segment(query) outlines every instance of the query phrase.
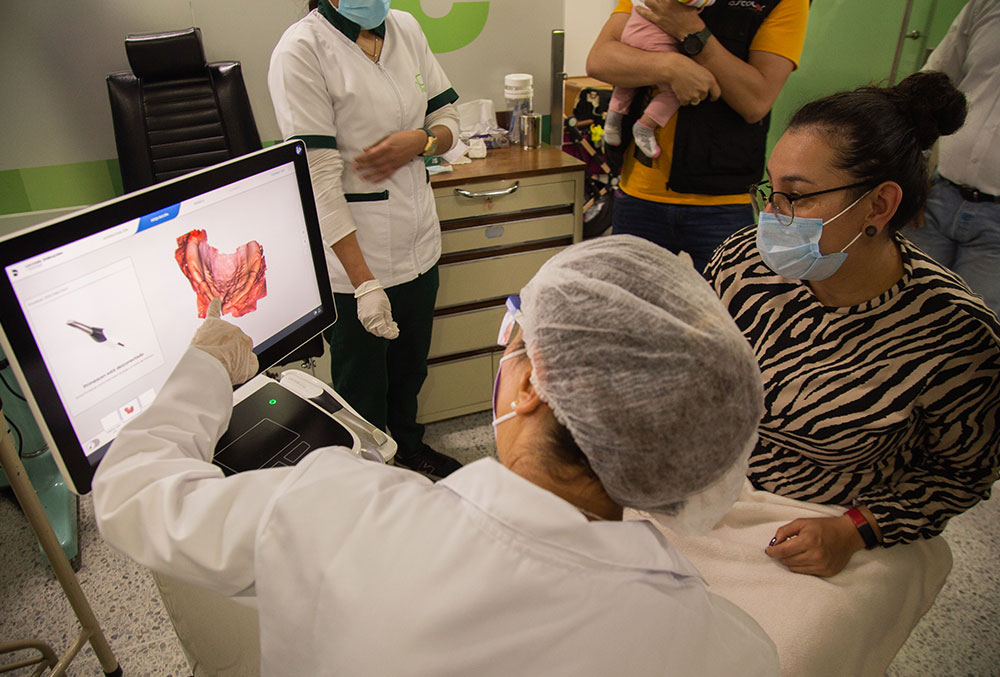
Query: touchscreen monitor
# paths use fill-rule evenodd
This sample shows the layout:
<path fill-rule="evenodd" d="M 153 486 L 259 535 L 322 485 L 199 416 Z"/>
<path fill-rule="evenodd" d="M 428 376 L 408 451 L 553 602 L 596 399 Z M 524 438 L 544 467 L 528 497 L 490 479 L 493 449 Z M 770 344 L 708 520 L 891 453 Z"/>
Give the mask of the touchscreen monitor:
<path fill-rule="evenodd" d="M 336 320 L 304 148 L 301 142 L 289 142 L 145 189 L 0 239 L 0 323 L 4 352 L 8 356 L 51 451 L 73 491 L 87 493 L 94 469 L 122 426 L 152 402 L 202 321 L 212 296 L 223 299 L 223 318 L 236 324 L 252 338 L 261 369 L 269 367 Z"/>

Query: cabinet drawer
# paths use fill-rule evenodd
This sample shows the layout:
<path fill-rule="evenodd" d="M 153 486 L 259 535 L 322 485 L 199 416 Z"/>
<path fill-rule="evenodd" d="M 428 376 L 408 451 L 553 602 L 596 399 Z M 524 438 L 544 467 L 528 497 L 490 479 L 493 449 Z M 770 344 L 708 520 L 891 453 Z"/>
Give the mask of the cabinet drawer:
<path fill-rule="evenodd" d="M 436 304 L 438 308 L 453 306 L 517 294 L 523 285 L 528 282 L 542 264 L 566 247 L 553 247 L 532 251 L 439 265 L 440 283 Z"/>
<path fill-rule="evenodd" d="M 428 369 L 428 374 L 418 398 L 418 422 L 432 421 L 489 409 L 491 405 L 492 391 L 493 358 L 490 353 L 473 357 L 430 365 Z"/>
<path fill-rule="evenodd" d="M 572 178 L 553 181 L 549 176 L 545 182 L 532 181 L 532 177 L 518 179 L 508 179 L 467 184 L 458 188 L 476 193 L 509 189 L 516 181 L 519 187 L 509 194 L 488 198 L 471 198 L 459 195 L 454 187 L 435 189 L 435 202 L 439 220 L 444 221 L 454 219 L 543 208 L 554 206 L 575 204 L 576 194 L 576 183 Z"/>
<path fill-rule="evenodd" d="M 568 213 L 547 217 L 521 220 L 443 231 L 441 236 L 442 244 L 442 254 L 446 254 L 489 247 L 506 246 L 532 241 L 572 236 L 574 232 L 574 214 Z"/>
<path fill-rule="evenodd" d="M 496 345 L 497 334 L 506 309 L 505 305 L 501 304 L 493 307 L 435 317 L 429 355 L 430 358 L 476 350 Z"/>

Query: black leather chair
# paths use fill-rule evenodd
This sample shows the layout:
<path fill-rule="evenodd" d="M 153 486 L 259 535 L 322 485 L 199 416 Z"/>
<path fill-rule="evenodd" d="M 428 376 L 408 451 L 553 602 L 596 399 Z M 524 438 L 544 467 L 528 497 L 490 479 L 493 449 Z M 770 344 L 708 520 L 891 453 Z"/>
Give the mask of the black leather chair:
<path fill-rule="evenodd" d="M 107 83 L 124 191 L 129 192 L 260 149 L 262 144 L 257 130 L 239 61 L 225 61 L 206 63 L 199 28 L 193 27 L 184 30 L 126 36 L 125 47 L 131 70 L 108 74 Z M 285 359 L 284 364 L 300 361 L 314 371 L 316 358 L 324 353 L 324 340 L 318 335 Z"/>
<path fill-rule="evenodd" d="M 128 35 L 124 43 L 131 70 L 109 74 L 107 82 L 124 191 L 128 192 L 262 148 L 239 63 L 235 61 L 206 63 L 199 28 L 188 29 L 161 33 Z"/>

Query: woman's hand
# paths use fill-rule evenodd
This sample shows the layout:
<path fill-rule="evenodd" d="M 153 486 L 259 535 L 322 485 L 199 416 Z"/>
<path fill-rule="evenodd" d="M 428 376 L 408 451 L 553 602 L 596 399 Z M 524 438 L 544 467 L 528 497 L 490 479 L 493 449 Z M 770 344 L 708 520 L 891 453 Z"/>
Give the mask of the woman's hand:
<path fill-rule="evenodd" d="M 206 310 L 206 318 L 196 331 L 190 345 L 211 355 L 220 361 L 229 375 L 233 386 L 244 383 L 255 375 L 259 367 L 257 358 L 253 350 L 253 340 L 236 325 L 221 319 L 222 300 L 215 296 Z"/>
<path fill-rule="evenodd" d="M 864 542 L 858 530 L 847 515 L 837 517 L 797 519 L 779 528 L 771 545 L 764 550 L 769 557 L 781 560 L 792 572 L 827 577 L 838 573 L 846 566 L 854 552 L 864 549 Z"/>
<path fill-rule="evenodd" d="M 397 170 L 405 165 L 422 152 L 426 144 L 427 136 L 423 130 L 417 129 L 396 132 L 384 138 L 375 144 L 365 148 L 363 153 L 356 158 L 354 163 L 355 169 L 365 180 L 378 183 L 387 179 Z"/>

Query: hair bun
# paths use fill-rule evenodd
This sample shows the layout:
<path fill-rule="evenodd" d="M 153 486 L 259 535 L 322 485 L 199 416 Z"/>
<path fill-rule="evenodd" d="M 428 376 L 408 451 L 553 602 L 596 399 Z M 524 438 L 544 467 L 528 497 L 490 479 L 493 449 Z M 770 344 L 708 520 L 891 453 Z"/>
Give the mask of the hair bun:
<path fill-rule="evenodd" d="M 946 74 L 936 71 L 926 71 L 912 74 L 893 87 L 885 91 L 903 117 L 910 121 L 921 149 L 929 149 L 939 137 L 952 134 L 962 126 L 966 118 L 967 106 L 965 95 L 954 86 Z"/>

